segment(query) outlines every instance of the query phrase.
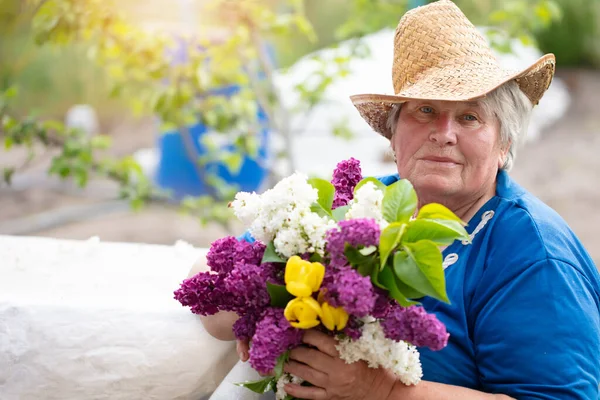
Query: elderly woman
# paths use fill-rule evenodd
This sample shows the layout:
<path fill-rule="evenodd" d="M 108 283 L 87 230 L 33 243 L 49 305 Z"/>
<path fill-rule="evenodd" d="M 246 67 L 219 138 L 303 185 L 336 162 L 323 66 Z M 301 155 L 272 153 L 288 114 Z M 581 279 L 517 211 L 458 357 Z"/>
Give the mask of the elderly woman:
<path fill-rule="evenodd" d="M 388 185 L 403 177 L 412 183 L 422 204 L 434 202 L 444 204 L 465 221 L 473 243 L 456 242 L 443 250 L 449 305 L 428 297 L 422 300 L 423 307 L 444 322 L 450 334 L 448 346 L 438 353 L 421 349 L 424 380 L 415 386 L 404 386 L 384 370 L 368 368 L 363 362 L 347 364 L 338 357 L 334 339 L 318 332 L 308 331 L 304 339 L 307 346 L 294 349 L 285 370 L 313 383 L 312 387 L 288 385 L 286 391 L 299 399 L 462 399 L 598 399 L 600 379 L 600 277 L 593 262 L 577 238 L 560 216 L 513 181 L 507 172 L 513 164 L 518 144 L 525 135 L 530 113 L 550 84 L 554 71 L 554 55 L 546 55 L 524 71 L 509 74 L 499 67 L 484 39 L 451 1 L 443 0 L 408 12 L 401 20 L 396 31 L 392 75 L 396 95 L 358 95 L 352 97 L 353 103 L 372 128 L 389 139 L 396 158 L 398 174 L 379 178 Z M 231 338 L 231 316 L 218 315 L 204 319 L 207 329 L 219 338 Z M 247 345 L 238 344 L 241 359 L 247 359 Z"/>

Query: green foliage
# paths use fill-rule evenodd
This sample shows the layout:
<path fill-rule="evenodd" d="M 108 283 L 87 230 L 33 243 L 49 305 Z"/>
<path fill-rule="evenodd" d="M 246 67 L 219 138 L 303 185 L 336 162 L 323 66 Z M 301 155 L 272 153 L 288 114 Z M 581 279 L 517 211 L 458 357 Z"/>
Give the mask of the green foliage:
<path fill-rule="evenodd" d="M 286 289 L 286 285 L 281 285 L 273 284 L 267 281 L 267 288 L 270 298 L 270 303 L 272 307 L 285 308 L 289 301 L 290 301 L 295 297 L 289 293 Z"/>
<path fill-rule="evenodd" d="M 351 17 L 341 26 L 337 30 L 336 35 L 338 39 L 345 39 L 351 37 L 360 37 L 379 30 L 383 28 L 395 28 L 400 18 L 408 8 L 408 0 L 355 0 L 351 2 Z"/>
<path fill-rule="evenodd" d="M 321 19 L 323 3 L 310 0 L 275 0 L 263 2 L 244 2 L 232 0 L 212 0 L 204 11 L 214 25 L 228 32 L 218 43 L 208 39 L 208 33 L 199 28 L 193 40 L 188 37 L 176 42 L 173 37 L 145 31 L 116 13 L 111 3 L 103 0 L 0 0 L 0 29 L 4 37 L 16 37 L 17 32 L 41 50 L 64 54 L 65 49 L 78 49 L 78 54 L 86 54 L 106 81 L 114 98 L 127 103 L 136 114 L 157 116 L 165 129 L 177 130 L 184 141 L 188 157 L 195 165 L 198 174 L 212 189 L 210 195 L 182 200 L 182 210 L 196 216 L 203 223 L 215 221 L 227 227 L 232 216 L 227 204 L 237 190 L 217 175 L 214 166 L 220 161 L 235 175 L 240 170 L 244 155 L 258 158 L 258 133 L 265 128 L 289 138 L 287 112 L 280 100 L 273 81 L 273 66 L 266 53 L 266 40 L 287 44 L 301 36 L 313 46 L 321 43 L 311 21 L 315 21 L 329 42 L 350 39 L 350 51 L 334 51 L 327 57 L 311 56 L 315 69 L 305 81 L 294 87 L 301 101 L 299 107 L 307 111 L 318 104 L 328 87 L 337 79 L 349 74 L 348 63 L 355 58 L 368 56 L 360 37 L 384 28 L 393 28 L 408 6 L 407 0 L 353 0 L 349 2 L 334 0 L 328 4 L 339 22 Z M 129 198 L 136 207 L 157 196 L 165 199 L 166 193 L 155 193 L 132 158 L 113 159 L 106 155 L 110 144 L 106 137 L 87 138 L 80 132 L 67 130 L 59 123 L 36 119 L 30 114 L 23 117 L 3 106 L 13 94 L 10 89 L 2 96 L 2 136 L 5 147 L 24 146 L 30 149 L 30 158 L 34 157 L 34 144 L 61 147 L 61 154 L 54 159 L 49 172 L 65 179 L 73 179 L 83 187 L 95 173 L 117 180 L 121 186 L 121 196 Z M 530 40 L 531 34 L 540 32 L 559 19 L 560 11 L 554 0 L 536 0 L 533 5 L 523 0 L 504 2 L 489 0 L 475 6 L 459 3 L 470 18 L 478 13 L 514 37 Z M 407 228 L 402 232 L 413 241 L 421 237 L 437 243 L 448 242 L 460 230 L 451 221 L 437 222 L 425 221 Z M 200 156 L 193 145 L 188 126 L 199 121 L 216 135 L 225 136 L 234 149 L 225 149 L 209 134 L 202 141 L 208 151 Z M 342 218 L 344 209 L 331 213 L 331 189 L 319 183 L 319 200 L 314 208 L 321 214 Z M 411 202 L 402 211 L 388 201 L 385 217 L 392 222 L 405 223 L 414 209 Z M 180 45 L 187 51 L 188 59 L 174 66 L 167 55 Z M 342 119 L 333 129 L 336 136 L 351 138 L 351 131 Z M 27 65 L 27 59 L 12 60 L 19 52 L 13 51 L 7 58 L 3 52 L 7 46 L 0 46 L 0 59 L 11 59 L 11 65 Z M 9 87 L 18 75 L 15 71 L 0 77 L 0 89 Z M 19 167 L 7 166 L 2 168 L 4 181 L 9 183 Z M 241 88 L 235 93 L 226 95 L 218 90 L 231 85 Z M 268 116 L 267 127 L 256 118 L 259 108 Z M 293 157 L 289 152 L 284 154 L 293 170 Z M 406 183 L 385 190 L 395 191 Z M 493 43 L 502 48 L 500 38 Z"/>
<path fill-rule="evenodd" d="M 436 244 L 427 240 L 421 240 L 415 243 L 408 243 L 402 246 L 402 251 L 397 252 L 394 256 L 394 271 L 397 277 L 407 285 L 426 295 L 448 302 L 445 285 L 442 255 Z"/>
<path fill-rule="evenodd" d="M 387 226 L 381 233 L 379 247 L 381 268 L 383 269 L 387 262 L 389 256 L 395 248 L 396 249 L 402 238 L 407 225 L 406 223 L 394 222 Z"/>
<path fill-rule="evenodd" d="M 535 36 L 542 51 L 555 53 L 560 66 L 588 66 L 600 68 L 600 3 L 596 0 L 554 0 L 561 11 L 562 17 L 558 20 L 553 20 L 547 29 L 535 32 Z"/>
<path fill-rule="evenodd" d="M 338 222 L 344 219 L 347 212 L 350 208 L 350 207 L 351 206 L 347 205 L 345 206 L 337 207 L 336 209 L 332 210 L 332 216 L 335 221 Z"/>
<path fill-rule="evenodd" d="M 268 243 L 262 258 L 261 263 L 285 263 L 286 261 L 278 254 L 277 253 L 275 249 L 274 243 L 272 241 Z"/>
<path fill-rule="evenodd" d="M 277 363 L 273 372 L 275 376 L 274 377 L 276 381 L 283 375 L 284 371 L 283 371 L 285 363 L 288 362 L 290 355 L 290 351 L 288 350 L 279 356 L 277 360 Z"/>
<path fill-rule="evenodd" d="M 485 0 L 474 2 L 467 0 L 457 0 L 456 3 L 475 24 L 489 27 L 486 33 L 493 47 L 498 51 L 508 53 L 512 51 L 511 39 L 518 39 L 525 45 L 538 46 L 536 35 L 550 31 L 552 24 L 560 22 L 562 15 L 561 8 L 556 0 Z"/>
<path fill-rule="evenodd" d="M 256 381 L 240 383 L 235 384 L 238 386 L 244 387 L 256 393 L 262 394 L 270 391 L 276 389 L 276 382 L 275 378 L 270 376 L 260 380 Z"/>
<path fill-rule="evenodd" d="M 10 100 L 16 97 L 17 91 L 14 87 L 0 93 L 0 134 L 3 139 L 5 149 L 9 150 L 14 147 L 22 147 L 28 150 L 30 160 L 36 156 L 36 145 L 54 146 L 60 149 L 60 153 L 53 157 L 48 173 L 57 176 L 61 179 L 73 179 L 81 188 L 86 185 L 91 173 L 113 179 L 120 184 L 122 198 L 128 199 L 134 209 L 139 209 L 144 203 L 153 197 L 162 195 L 154 190 L 139 166 L 131 157 L 114 158 L 100 154 L 110 146 L 110 139 L 105 136 L 90 137 L 75 129 L 68 129 L 60 122 L 51 120 L 41 121 L 29 116 L 19 120 L 10 115 Z M 12 177 L 17 169 L 13 167 L 4 167 L 3 172 L 4 183 L 10 184 Z"/>
<path fill-rule="evenodd" d="M 317 178 L 312 178 L 307 182 L 314 188 L 318 191 L 318 198 L 316 203 L 310 209 L 322 216 L 332 216 L 332 207 L 334 198 L 335 190 L 333 185 L 328 181 L 323 179 Z"/>
<path fill-rule="evenodd" d="M 371 253 L 370 257 L 363 256 L 358 249 L 346 248 L 345 253 L 350 263 L 364 276 L 370 275 L 373 283 L 377 286 L 388 290 L 389 294 L 402 305 L 412 304 L 412 300 L 426 295 L 447 302 L 442 255 L 439 245 L 449 245 L 457 239 L 469 241 L 469 236 L 464 227 L 464 223 L 451 211 L 443 205 L 433 203 L 422 206 L 414 218 L 418 200 L 415 190 L 407 180 L 403 179 L 380 190 L 384 192 L 382 208 L 384 218 L 389 223 L 381 232 L 378 249 L 378 253 Z M 375 269 L 373 263 L 379 267 Z"/>
<path fill-rule="evenodd" d="M 388 222 L 392 223 L 396 222 L 405 223 L 412 217 L 417 207 L 417 195 L 411 183 L 407 179 L 402 179 L 385 188 L 383 202 L 383 216 Z"/>

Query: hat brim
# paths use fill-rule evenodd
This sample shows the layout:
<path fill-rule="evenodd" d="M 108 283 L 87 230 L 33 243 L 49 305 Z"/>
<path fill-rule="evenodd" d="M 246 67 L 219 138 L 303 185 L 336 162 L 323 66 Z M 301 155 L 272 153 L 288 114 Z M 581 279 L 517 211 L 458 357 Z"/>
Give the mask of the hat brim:
<path fill-rule="evenodd" d="M 392 135 L 387 126 L 388 115 L 393 105 L 415 100 L 450 101 L 472 101 L 482 98 L 505 83 L 510 81 L 515 80 L 524 93 L 534 105 L 538 104 L 550 85 L 555 72 L 555 54 L 546 54 L 525 69 L 517 72 L 504 70 L 500 71 L 470 71 L 472 73 L 489 77 L 482 85 L 481 78 L 476 86 L 469 87 L 469 80 L 455 78 L 454 74 L 461 74 L 465 71 L 425 71 L 410 88 L 396 95 L 372 94 L 359 94 L 350 96 L 351 101 L 365 121 L 378 133 L 389 139 Z M 456 85 L 462 85 L 461 90 L 456 90 Z"/>

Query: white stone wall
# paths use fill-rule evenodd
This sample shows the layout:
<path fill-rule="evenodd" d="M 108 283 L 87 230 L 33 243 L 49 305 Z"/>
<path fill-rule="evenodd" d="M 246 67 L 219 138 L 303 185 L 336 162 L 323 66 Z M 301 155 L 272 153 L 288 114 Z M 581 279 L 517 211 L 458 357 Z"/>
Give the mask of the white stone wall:
<path fill-rule="evenodd" d="M 96 239 L 85 241 L 70 241 L 41 238 L 0 236 L 0 400 L 75 399 L 201 399 L 211 394 L 237 361 L 233 343 L 217 341 L 205 332 L 198 318 L 173 299 L 173 292 L 198 258 L 207 252 L 184 243 L 172 246 L 114 243 L 103 243 Z"/>

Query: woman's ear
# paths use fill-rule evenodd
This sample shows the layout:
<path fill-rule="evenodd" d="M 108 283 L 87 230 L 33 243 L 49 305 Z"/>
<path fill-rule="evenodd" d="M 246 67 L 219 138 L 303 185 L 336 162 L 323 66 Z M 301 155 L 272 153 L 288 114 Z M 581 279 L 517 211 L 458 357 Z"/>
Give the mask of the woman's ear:
<path fill-rule="evenodd" d="M 512 140 L 509 139 L 508 143 L 504 146 L 502 146 L 499 157 L 498 162 L 498 169 L 502 169 L 506 162 L 510 148 L 512 144 Z"/>

